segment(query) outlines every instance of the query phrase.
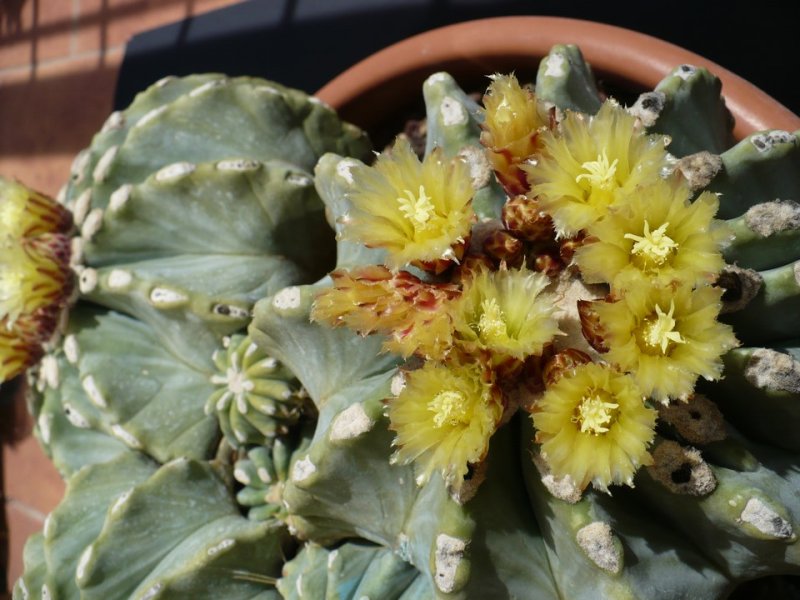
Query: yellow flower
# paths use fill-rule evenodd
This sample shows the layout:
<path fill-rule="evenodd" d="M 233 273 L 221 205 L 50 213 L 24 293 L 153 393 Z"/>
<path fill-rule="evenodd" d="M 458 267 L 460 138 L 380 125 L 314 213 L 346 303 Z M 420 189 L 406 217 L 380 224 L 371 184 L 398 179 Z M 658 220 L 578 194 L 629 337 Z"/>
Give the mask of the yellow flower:
<path fill-rule="evenodd" d="M 542 455 L 555 476 L 560 477 L 569 475 L 582 490 L 591 482 L 595 488 L 606 491 L 608 486 L 614 484 L 633 485 L 633 476 L 640 466 L 653 463 L 647 448 L 653 439 L 657 412 L 644 404 L 642 392 L 631 377 L 595 363 L 576 366 L 572 373 L 562 377 L 549 387 L 536 405 L 532 418 L 537 431 L 535 440 L 541 444 Z"/>
<path fill-rule="evenodd" d="M 8 331 L 5 323 L 0 323 L 0 382 L 6 381 L 12 378 L 34 363 L 41 355 L 41 348 L 38 344 L 34 344 L 23 341 L 15 330 Z"/>
<path fill-rule="evenodd" d="M 533 194 L 537 196 L 542 209 L 552 216 L 559 236 L 569 237 L 600 219 L 610 206 L 639 187 L 657 180 L 666 157 L 664 137 L 647 135 L 635 125 L 637 120 L 611 99 L 604 103 L 597 114 L 592 117 L 579 113 L 568 111 L 558 130 L 542 133 L 543 154 L 535 164 L 526 167 Z"/>
<path fill-rule="evenodd" d="M 713 193 L 703 193 L 693 202 L 687 202 L 691 193 L 687 187 L 678 183 L 659 180 L 634 192 L 605 217 L 588 228 L 589 240 L 594 240 L 578 249 L 575 259 L 585 280 L 590 283 L 608 282 L 617 293 L 646 289 L 642 283 L 663 286 L 684 283 L 691 287 L 709 282 L 725 263 L 718 248 L 725 234 L 724 228 L 717 226 L 713 218 L 718 208 L 718 199 Z"/>
<path fill-rule="evenodd" d="M 608 353 L 603 357 L 624 371 L 631 372 L 644 394 L 666 404 L 670 398 L 686 399 L 691 395 L 698 377 L 713 380 L 720 378 L 722 368 L 721 355 L 738 344 L 730 326 L 718 322 L 722 289 L 705 285 L 693 291 L 689 286 L 681 286 L 676 289 L 654 288 L 643 282 L 648 288 L 646 292 L 627 295 L 619 302 L 592 302 L 592 308 L 599 319 Z"/>
<path fill-rule="evenodd" d="M 451 303 L 450 311 L 453 316 L 455 342 L 470 354 L 484 349 L 491 353 L 495 363 L 507 358 L 522 360 L 529 356 L 541 354 L 543 349 L 559 332 L 557 321 L 553 316 L 555 302 L 552 296 L 542 292 L 549 283 L 548 276 L 526 269 L 508 269 L 503 266 L 497 271 L 481 270 L 465 281 L 462 296 Z"/>
<path fill-rule="evenodd" d="M 447 483 L 459 490 L 470 465 L 477 465 L 486 455 L 490 438 L 502 417 L 503 409 L 499 393 L 494 385 L 492 372 L 477 361 L 461 362 L 455 361 L 447 363 L 426 362 L 422 368 L 405 373 L 405 384 L 399 395 L 388 402 L 389 427 L 397 433 L 394 444 L 397 448 L 391 460 L 405 464 L 415 461 L 418 467 L 417 484 L 424 484 L 435 470 L 440 472 Z"/>
<path fill-rule="evenodd" d="M 529 188 L 525 172 L 519 166 L 539 151 L 540 145 L 538 141 L 540 131 L 549 125 L 549 116 L 543 104 L 537 100 L 534 93 L 530 90 L 522 88 L 514 75 L 497 75 L 492 76 L 492 82 L 483 98 L 485 110 L 485 120 L 482 127 L 481 142 L 488 150 L 487 154 L 498 179 L 510 195 L 525 194 Z"/>
<path fill-rule="evenodd" d="M 405 358 L 417 352 L 427 358 L 441 359 L 449 349 L 452 343 L 451 322 L 445 303 L 459 294 L 459 286 L 452 284 L 427 284 L 404 270 L 394 274 L 383 266 L 371 265 L 350 271 L 340 270 L 332 272 L 333 287 L 322 291 L 315 300 L 311 316 L 313 320 L 336 326 L 345 325 L 363 335 L 377 332 L 390 336 L 384 344 L 385 350 L 402 354 Z"/>
<path fill-rule="evenodd" d="M 349 196 L 354 210 L 345 218 L 342 237 L 372 247 L 378 247 L 387 249 L 387 265 L 395 270 L 413 261 L 434 261 L 456 257 L 452 247 L 463 243 L 469 234 L 474 215 L 471 200 L 474 193 L 468 167 L 461 159 L 446 160 L 439 149 L 435 149 L 421 164 L 406 139 L 398 138 L 390 154 L 380 154 L 373 168 L 364 166 L 353 170 L 355 191 Z"/>
<path fill-rule="evenodd" d="M 65 232 L 71 228 L 72 220 L 69 211 L 55 201 L 20 184 L 0 177 L 0 240 L 9 237 L 15 238 L 36 236 L 44 233 Z"/>

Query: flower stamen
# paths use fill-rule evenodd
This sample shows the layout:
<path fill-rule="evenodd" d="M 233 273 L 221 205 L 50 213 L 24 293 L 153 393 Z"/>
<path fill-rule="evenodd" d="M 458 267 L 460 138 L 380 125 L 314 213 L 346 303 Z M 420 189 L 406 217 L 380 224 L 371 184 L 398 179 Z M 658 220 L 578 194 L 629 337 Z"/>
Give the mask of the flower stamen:
<path fill-rule="evenodd" d="M 481 304 L 482 313 L 478 322 L 477 327 L 482 340 L 487 343 L 500 342 L 508 339 L 508 332 L 503 313 L 496 299 L 494 298 L 486 298 Z"/>
<path fill-rule="evenodd" d="M 401 196 L 396 199 L 400 205 L 400 210 L 408 221 L 414 226 L 415 230 L 424 230 L 430 227 L 430 220 L 435 210 L 435 208 L 425 190 L 424 185 L 420 185 L 417 197 L 410 189 L 403 190 L 406 197 Z"/>
<path fill-rule="evenodd" d="M 450 390 L 439 392 L 428 404 L 428 408 L 434 415 L 433 419 L 436 429 L 441 428 L 446 423 L 452 426 L 464 425 L 469 422 L 467 400 L 462 392 Z"/>
<path fill-rule="evenodd" d="M 655 350 L 659 349 L 663 355 L 666 355 L 672 344 L 684 344 L 686 341 L 679 331 L 675 331 L 676 322 L 673 316 L 675 308 L 674 301 L 670 301 L 669 313 L 664 313 L 660 305 L 656 305 L 656 314 L 655 318 L 645 319 L 644 324 L 641 330 L 641 337 L 646 348 L 650 350 Z"/>
<path fill-rule="evenodd" d="M 609 431 L 608 426 L 615 417 L 619 404 L 608 401 L 608 395 L 601 392 L 593 391 L 583 396 L 580 403 L 577 407 L 571 421 L 580 427 L 581 433 L 590 433 L 593 435 L 598 435 Z"/>
<path fill-rule="evenodd" d="M 671 254 L 678 248 L 678 244 L 665 233 L 669 224 L 666 222 L 655 230 L 651 232 L 649 223 L 645 219 L 644 224 L 643 235 L 639 236 L 629 233 L 624 234 L 624 238 L 635 241 L 630 251 L 631 255 L 653 263 L 658 266 L 663 265 Z"/>
<path fill-rule="evenodd" d="M 585 179 L 593 187 L 605 190 L 611 190 L 616 182 L 615 178 L 618 159 L 614 159 L 610 164 L 606 152 L 604 151 L 598 156 L 596 161 L 589 161 L 582 163 L 581 167 L 588 172 L 576 176 L 575 181 L 578 183 Z"/>

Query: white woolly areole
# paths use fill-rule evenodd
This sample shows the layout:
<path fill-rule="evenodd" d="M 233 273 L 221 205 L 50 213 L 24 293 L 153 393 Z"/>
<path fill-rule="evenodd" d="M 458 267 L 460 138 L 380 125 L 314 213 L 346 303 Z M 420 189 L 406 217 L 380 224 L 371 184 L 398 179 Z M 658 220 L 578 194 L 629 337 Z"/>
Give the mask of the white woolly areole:
<path fill-rule="evenodd" d="M 794 534 L 791 525 L 776 512 L 758 498 L 750 498 L 740 516 L 741 521 L 750 524 L 763 534 L 772 538 L 784 540 L 793 538 Z"/>
<path fill-rule="evenodd" d="M 119 146 L 109 147 L 96 164 L 92 174 L 95 183 L 102 183 L 107 177 L 110 171 L 113 162 L 119 150 Z"/>
<path fill-rule="evenodd" d="M 354 179 L 351 169 L 360 165 L 356 160 L 352 159 L 342 159 L 336 166 L 336 174 L 341 177 L 349 184 L 354 184 Z"/>
<path fill-rule="evenodd" d="M 364 409 L 362 404 L 356 403 L 339 413 L 334 419 L 331 426 L 329 434 L 329 438 L 332 442 L 354 439 L 367 432 L 374 426 L 374 420 L 370 418 Z"/>
<path fill-rule="evenodd" d="M 582 495 L 581 491 L 575 483 L 571 476 L 555 477 L 550 471 L 549 467 L 544 459 L 538 454 L 534 454 L 532 458 L 533 462 L 541 476 L 541 480 L 546 489 L 555 497 L 571 504 L 575 504 L 580 500 Z"/>
<path fill-rule="evenodd" d="M 133 490 L 132 488 L 122 493 L 120 496 L 119 496 L 111 507 L 110 514 L 115 514 L 125 505 Z"/>
<path fill-rule="evenodd" d="M 171 307 L 188 301 L 188 296 L 181 292 L 169 288 L 161 287 L 154 287 L 149 294 L 149 299 L 152 304 L 157 307 Z"/>
<path fill-rule="evenodd" d="M 234 172 L 250 172 L 258 170 L 261 166 L 261 162 L 254 160 L 253 159 L 241 159 L 232 159 L 222 160 L 216 163 L 216 168 L 221 171 Z"/>
<path fill-rule="evenodd" d="M 583 527 L 576 534 L 576 540 L 579 545 L 586 553 L 589 558 L 599 567 L 604 570 L 615 574 L 619 572 L 622 567 L 623 558 L 619 547 L 615 542 L 615 537 L 609 525 L 604 522 L 597 521 Z"/>
<path fill-rule="evenodd" d="M 390 389 L 391 393 L 395 396 L 399 396 L 405 387 L 406 383 L 405 376 L 403 372 L 399 372 L 392 377 L 390 384 Z"/>
<path fill-rule="evenodd" d="M 81 380 L 81 384 L 89 399 L 93 404 L 99 408 L 107 408 L 108 405 L 106 400 L 97 385 L 93 375 L 88 375 Z"/>
<path fill-rule="evenodd" d="M 85 241 L 83 238 L 75 236 L 70 241 L 70 247 L 71 251 L 70 260 L 70 266 L 82 265 L 84 258 L 84 253 Z"/>
<path fill-rule="evenodd" d="M 120 111 L 113 111 L 109 116 L 104 123 L 101 129 L 101 133 L 106 133 L 110 131 L 121 129 L 125 123 L 125 115 Z"/>
<path fill-rule="evenodd" d="M 467 544 L 464 540 L 442 533 L 436 537 L 436 542 L 434 560 L 435 571 L 434 578 L 437 588 L 444 593 L 449 593 L 455 591 L 457 570 L 464 556 Z"/>
<path fill-rule="evenodd" d="M 750 229 L 762 237 L 767 237 L 783 231 L 795 230 L 800 229 L 800 203 L 790 200 L 778 200 L 754 205 L 745 214 L 745 221 Z"/>
<path fill-rule="evenodd" d="M 86 573 L 86 569 L 89 563 L 92 559 L 93 551 L 93 545 L 89 545 L 82 553 L 77 566 L 76 571 L 76 579 L 79 584 L 84 578 Z"/>
<path fill-rule="evenodd" d="M 51 530 L 54 519 L 52 513 L 47 515 L 44 521 L 43 528 L 43 532 L 46 539 L 52 536 L 52 532 Z"/>
<path fill-rule="evenodd" d="M 164 87 L 176 79 L 178 78 L 173 75 L 168 75 L 158 80 L 153 87 L 160 88 Z"/>
<path fill-rule="evenodd" d="M 63 403 L 63 407 L 65 415 L 72 425 L 81 429 L 86 429 L 90 428 L 90 424 L 87 418 L 74 407 L 67 403 Z"/>
<path fill-rule="evenodd" d="M 800 362 L 790 355 L 767 348 L 758 348 L 753 352 L 744 369 L 744 375 L 747 381 L 756 388 L 772 391 L 788 392 L 794 394 L 800 394 Z"/>
<path fill-rule="evenodd" d="M 782 130 L 775 130 L 754 135 L 749 138 L 752 145 L 761 153 L 769 151 L 776 145 L 789 143 L 796 144 L 798 139 L 792 133 Z"/>
<path fill-rule="evenodd" d="M 130 272 L 122 269 L 114 269 L 108 274 L 107 281 L 107 286 L 113 290 L 120 290 L 125 289 L 133 282 L 133 277 Z"/>
<path fill-rule="evenodd" d="M 78 225 L 82 224 L 86 217 L 91 206 L 92 194 L 92 188 L 88 188 L 81 193 L 75 201 L 72 209 L 74 222 Z"/>
<path fill-rule="evenodd" d="M 264 467 L 259 467 L 257 470 L 257 474 L 260 480 L 264 483 L 268 484 L 272 482 L 272 478 L 268 470 Z"/>
<path fill-rule="evenodd" d="M 189 97 L 197 97 L 206 93 L 216 88 L 224 86 L 227 84 L 227 79 L 218 79 L 207 82 L 201 85 L 189 92 Z"/>
<path fill-rule="evenodd" d="M 141 600 L 151 600 L 159 594 L 163 587 L 163 583 L 157 582 L 144 593 Z"/>
<path fill-rule="evenodd" d="M 41 590 L 41 599 L 44 600 L 51 600 L 52 596 L 50 592 L 49 588 L 46 583 L 42 585 Z"/>
<path fill-rule="evenodd" d="M 68 184 L 64 184 L 59 190 L 56 196 L 56 200 L 59 204 L 64 205 L 66 201 L 66 197 L 68 189 Z"/>
<path fill-rule="evenodd" d="M 126 204 L 130 197 L 132 189 L 132 184 L 124 184 L 118 188 L 110 195 L 108 207 L 112 212 L 117 212 Z"/>
<path fill-rule="evenodd" d="M 102 225 L 104 212 L 103 209 L 98 207 L 91 210 L 84 221 L 81 228 L 81 236 L 86 241 L 91 240 L 96 233 L 101 229 Z"/>
<path fill-rule="evenodd" d="M 315 473 L 317 469 L 311 460 L 307 455 L 304 459 L 296 461 L 292 471 L 292 479 L 295 483 L 299 483 L 305 481 Z"/>
<path fill-rule="evenodd" d="M 234 546 L 235 542 L 233 539 L 227 539 L 223 540 L 219 543 L 209 548 L 207 551 L 208 556 L 213 556 L 217 554 Z"/>
<path fill-rule="evenodd" d="M 693 76 L 697 69 L 694 65 L 684 64 L 677 68 L 674 74 L 679 77 L 684 81 L 688 80 L 692 76 Z"/>
<path fill-rule="evenodd" d="M 71 364 L 77 364 L 80 354 L 78 342 L 76 336 L 73 334 L 69 334 L 64 338 L 63 349 L 67 361 Z"/>
<path fill-rule="evenodd" d="M 466 109 L 460 101 L 450 96 L 445 96 L 442 101 L 440 111 L 441 109 L 442 121 L 445 126 L 452 126 L 464 124 L 468 121 L 468 114 Z"/>
<path fill-rule="evenodd" d="M 86 171 L 90 159 L 90 155 L 88 149 L 85 149 L 78 153 L 72 163 L 70 169 L 71 176 L 73 177 L 74 183 L 81 183 L 86 175 Z"/>
<path fill-rule="evenodd" d="M 448 74 L 444 72 L 438 72 L 428 77 L 426 83 L 440 83 L 449 81 L 450 78 Z"/>
<path fill-rule="evenodd" d="M 196 169 L 196 165 L 192 163 L 181 161 L 165 166 L 158 171 L 155 176 L 156 180 L 160 182 L 165 182 L 174 181 L 184 177 L 192 173 Z"/>
<path fill-rule="evenodd" d="M 165 105 L 160 106 L 153 109 L 147 113 L 140 119 L 134 124 L 132 128 L 137 128 L 142 127 L 149 123 L 155 119 L 167 110 L 169 105 L 165 103 Z"/>
<path fill-rule="evenodd" d="M 60 377 L 60 373 L 58 363 L 54 355 L 48 354 L 42 358 L 40 365 L 42 377 L 47 386 L 53 389 L 57 389 L 59 387 Z"/>
<path fill-rule="evenodd" d="M 558 53 L 552 53 L 546 59 L 546 65 L 545 76 L 554 77 L 562 77 L 566 74 L 565 64 L 567 61 L 566 57 L 562 54 Z"/>
<path fill-rule="evenodd" d="M 38 419 L 37 423 L 42 441 L 46 445 L 50 443 L 51 435 L 52 415 L 48 413 L 41 413 Z"/>
<path fill-rule="evenodd" d="M 301 289 L 295 286 L 294 286 L 281 289 L 273 298 L 272 303 L 275 308 L 280 310 L 295 309 L 299 307 L 301 303 Z"/>
<path fill-rule="evenodd" d="M 17 581 L 17 589 L 19 589 L 22 599 L 23 600 L 27 600 L 29 597 L 29 592 L 23 578 L 21 576 Z"/>
<path fill-rule="evenodd" d="M 481 148 L 469 145 L 464 147 L 459 151 L 457 156 L 463 159 L 468 166 L 473 188 L 477 190 L 487 185 L 493 175 L 493 171 L 486 154 Z"/>
<path fill-rule="evenodd" d="M 338 557 L 338 550 L 333 550 L 329 555 L 327 559 L 327 565 L 330 570 L 334 565 Z"/>
<path fill-rule="evenodd" d="M 143 444 L 132 434 L 123 428 L 121 425 L 117 424 L 110 428 L 113 435 L 114 435 L 132 449 L 141 449 Z"/>
<path fill-rule="evenodd" d="M 286 182 L 299 187 L 307 187 L 313 184 L 313 182 L 311 178 L 305 175 L 298 173 L 291 173 L 285 178 Z"/>
<path fill-rule="evenodd" d="M 85 294 L 92 292 L 96 288 L 98 281 L 97 271 L 92 268 L 87 268 L 82 270 L 79 277 L 79 291 Z"/>
<path fill-rule="evenodd" d="M 236 467 L 233 473 L 235 479 L 241 483 L 245 485 L 250 485 L 251 479 L 247 473 L 243 469 Z"/>

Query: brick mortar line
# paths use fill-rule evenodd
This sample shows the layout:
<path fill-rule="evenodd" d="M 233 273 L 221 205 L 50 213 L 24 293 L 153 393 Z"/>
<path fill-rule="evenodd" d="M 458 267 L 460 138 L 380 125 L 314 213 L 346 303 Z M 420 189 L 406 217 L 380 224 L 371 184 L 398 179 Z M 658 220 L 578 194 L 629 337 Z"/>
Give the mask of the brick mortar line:
<path fill-rule="evenodd" d="M 88 58 L 100 57 L 101 55 L 106 56 L 117 52 L 124 51 L 126 44 L 121 44 L 102 50 L 90 50 L 61 57 L 53 58 L 37 62 L 36 67 L 37 71 L 40 69 L 65 64 L 71 61 L 77 61 Z M 12 75 L 29 71 L 34 67 L 29 63 L 24 65 L 19 65 L 8 67 L 0 68 L 0 75 Z"/>

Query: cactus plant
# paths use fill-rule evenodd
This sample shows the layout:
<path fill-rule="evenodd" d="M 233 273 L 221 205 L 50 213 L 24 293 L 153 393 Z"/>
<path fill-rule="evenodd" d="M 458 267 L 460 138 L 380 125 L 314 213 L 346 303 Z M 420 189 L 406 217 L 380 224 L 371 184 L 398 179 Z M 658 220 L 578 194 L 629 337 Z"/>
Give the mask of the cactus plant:
<path fill-rule="evenodd" d="M 423 157 L 401 139 L 370 167 L 365 136 L 312 97 L 257 79 L 202 75 L 160 81 L 115 115 L 76 160 L 60 206 L 47 200 L 49 221 L 22 202 L 30 221 L 2 219 L 10 243 L 26 251 L 35 237 L 58 235 L 49 303 L 8 302 L 15 276 L 3 264 L 3 378 L 31 364 L 29 405 L 40 441 L 68 483 L 66 496 L 25 548 L 25 572 L 14 588 L 14 598 L 507 598 L 725 598 L 744 582 L 768 576 L 800 574 L 797 435 L 800 383 L 798 133 L 760 132 L 733 145 L 732 122 L 714 74 L 684 64 L 627 109 L 601 94 L 577 46 L 558 46 L 543 60 L 533 89 L 509 76 L 494 75 L 481 107 L 444 72 L 426 80 L 427 136 Z M 20 328 L 32 314 L 41 324 L 34 340 Z M 68 263 L 79 282 L 71 299 Z"/>

